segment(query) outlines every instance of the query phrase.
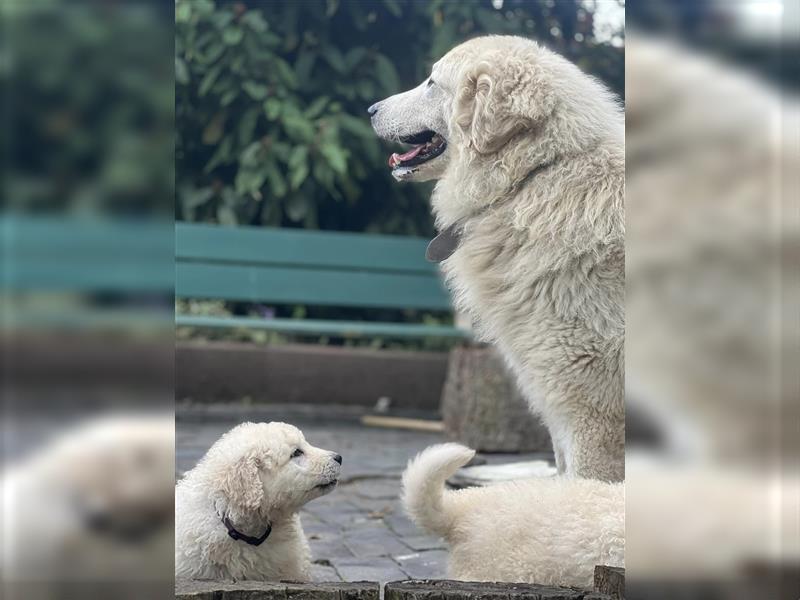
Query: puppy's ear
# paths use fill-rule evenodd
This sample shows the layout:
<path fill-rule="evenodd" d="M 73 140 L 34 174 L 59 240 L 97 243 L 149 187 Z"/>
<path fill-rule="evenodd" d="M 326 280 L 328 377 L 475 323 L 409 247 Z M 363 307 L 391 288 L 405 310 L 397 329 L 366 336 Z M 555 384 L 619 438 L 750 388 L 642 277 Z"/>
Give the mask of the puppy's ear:
<path fill-rule="evenodd" d="M 230 507 L 240 512 L 253 511 L 259 508 L 263 499 L 263 488 L 259 473 L 261 462 L 258 458 L 251 456 L 243 456 L 231 465 L 222 476 L 220 489 Z"/>
<path fill-rule="evenodd" d="M 534 63 L 517 57 L 503 57 L 499 55 L 467 67 L 462 75 L 454 106 L 454 128 L 463 138 L 467 146 L 480 154 L 489 154 L 497 151 L 516 134 L 534 127 L 553 111 L 555 103 L 546 77 Z"/>

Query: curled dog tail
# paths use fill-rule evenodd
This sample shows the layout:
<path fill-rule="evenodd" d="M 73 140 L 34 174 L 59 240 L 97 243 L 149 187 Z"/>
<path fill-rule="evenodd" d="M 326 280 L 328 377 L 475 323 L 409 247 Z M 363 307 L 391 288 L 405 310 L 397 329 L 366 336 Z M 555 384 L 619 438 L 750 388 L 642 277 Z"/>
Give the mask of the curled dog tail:
<path fill-rule="evenodd" d="M 447 496 L 452 492 L 446 492 L 444 486 L 447 479 L 473 458 L 475 451 L 456 443 L 446 443 L 432 446 L 426 449 L 410 462 L 403 476 L 403 494 L 402 499 L 407 513 L 418 526 L 446 538 L 452 527 L 453 515 L 448 513 Z"/>

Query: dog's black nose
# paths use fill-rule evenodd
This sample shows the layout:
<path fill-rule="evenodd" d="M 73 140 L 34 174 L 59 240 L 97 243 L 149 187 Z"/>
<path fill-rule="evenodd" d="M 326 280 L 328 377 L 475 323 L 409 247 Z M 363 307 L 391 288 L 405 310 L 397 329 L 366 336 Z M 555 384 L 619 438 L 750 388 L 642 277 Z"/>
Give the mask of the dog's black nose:
<path fill-rule="evenodd" d="M 379 103 L 375 103 L 368 108 L 367 111 L 370 116 L 374 116 L 378 111 Z"/>
<path fill-rule="evenodd" d="M 343 460 L 341 455 L 337 454 L 333 456 L 333 460 L 335 461 L 341 465 Z"/>

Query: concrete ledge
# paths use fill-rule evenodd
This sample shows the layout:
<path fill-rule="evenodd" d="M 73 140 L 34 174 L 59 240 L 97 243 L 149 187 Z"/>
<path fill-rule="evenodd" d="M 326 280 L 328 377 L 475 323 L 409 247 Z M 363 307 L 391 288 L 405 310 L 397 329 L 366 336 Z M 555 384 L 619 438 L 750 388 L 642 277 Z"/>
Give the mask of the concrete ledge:
<path fill-rule="evenodd" d="M 380 586 L 377 582 L 321 583 L 263 582 L 247 581 L 232 583 L 209 581 L 176 580 L 175 600 L 380 600 Z M 453 581 L 449 580 L 408 580 L 385 583 L 383 600 L 617 600 L 618 597 L 594 591 L 528 584 Z"/>
<path fill-rule="evenodd" d="M 176 580 L 175 593 L 176 600 L 378 600 L 380 595 L 380 585 L 374 582 L 328 583 L 255 582 L 251 581 L 228 583 L 213 581 Z"/>
<path fill-rule="evenodd" d="M 438 410 L 447 369 L 448 353 L 394 351 L 307 345 L 259 346 L 254 344 L 228 343 L 180 342 L 175 347 L 175 391 L 177 400 L 189 399 L 194 402 L 236 402 L 248 396 L 255 403 L 287 403 L 358 405 L 372 407 L 381 396 L 391 398 L 393 409 L 413 409 Z"/>
<path fill-rule="evenodd" d="M 611 596 L 585 590 L 528 584 L 453 581 L 449 580 L 411 580 L 392 582 L 385 584 L 384 600 L 529 600 L 612 600 Z"/>
<path fill-rule="evenodd" d="M 615 599 L 622 600 L 625 598 L 625 569 L 616 567 L 604 566 L 596 566 L 594 573 L 594 589 L 598 592 L 608 595 Z"/>

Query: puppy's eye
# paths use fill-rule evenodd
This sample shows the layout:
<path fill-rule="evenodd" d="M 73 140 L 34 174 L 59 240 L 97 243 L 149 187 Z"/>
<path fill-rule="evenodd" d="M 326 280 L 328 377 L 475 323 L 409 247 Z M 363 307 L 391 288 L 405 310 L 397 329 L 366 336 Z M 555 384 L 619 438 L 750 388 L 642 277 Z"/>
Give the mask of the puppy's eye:
<path fill-rule="evenodd" d="M 429 87 L 433 86 L 435 82 L 433 82 L 435 81 L 431 78 L 430 77 L 427 83 L 427 87 Z"/>
<path fill-rule="evenodd" d="M 304 454 L 302 450 L 299 448 L 298 448 L 292 453 L 291 457 L 294 458 L 296 458 L 301 456 Z"/>

